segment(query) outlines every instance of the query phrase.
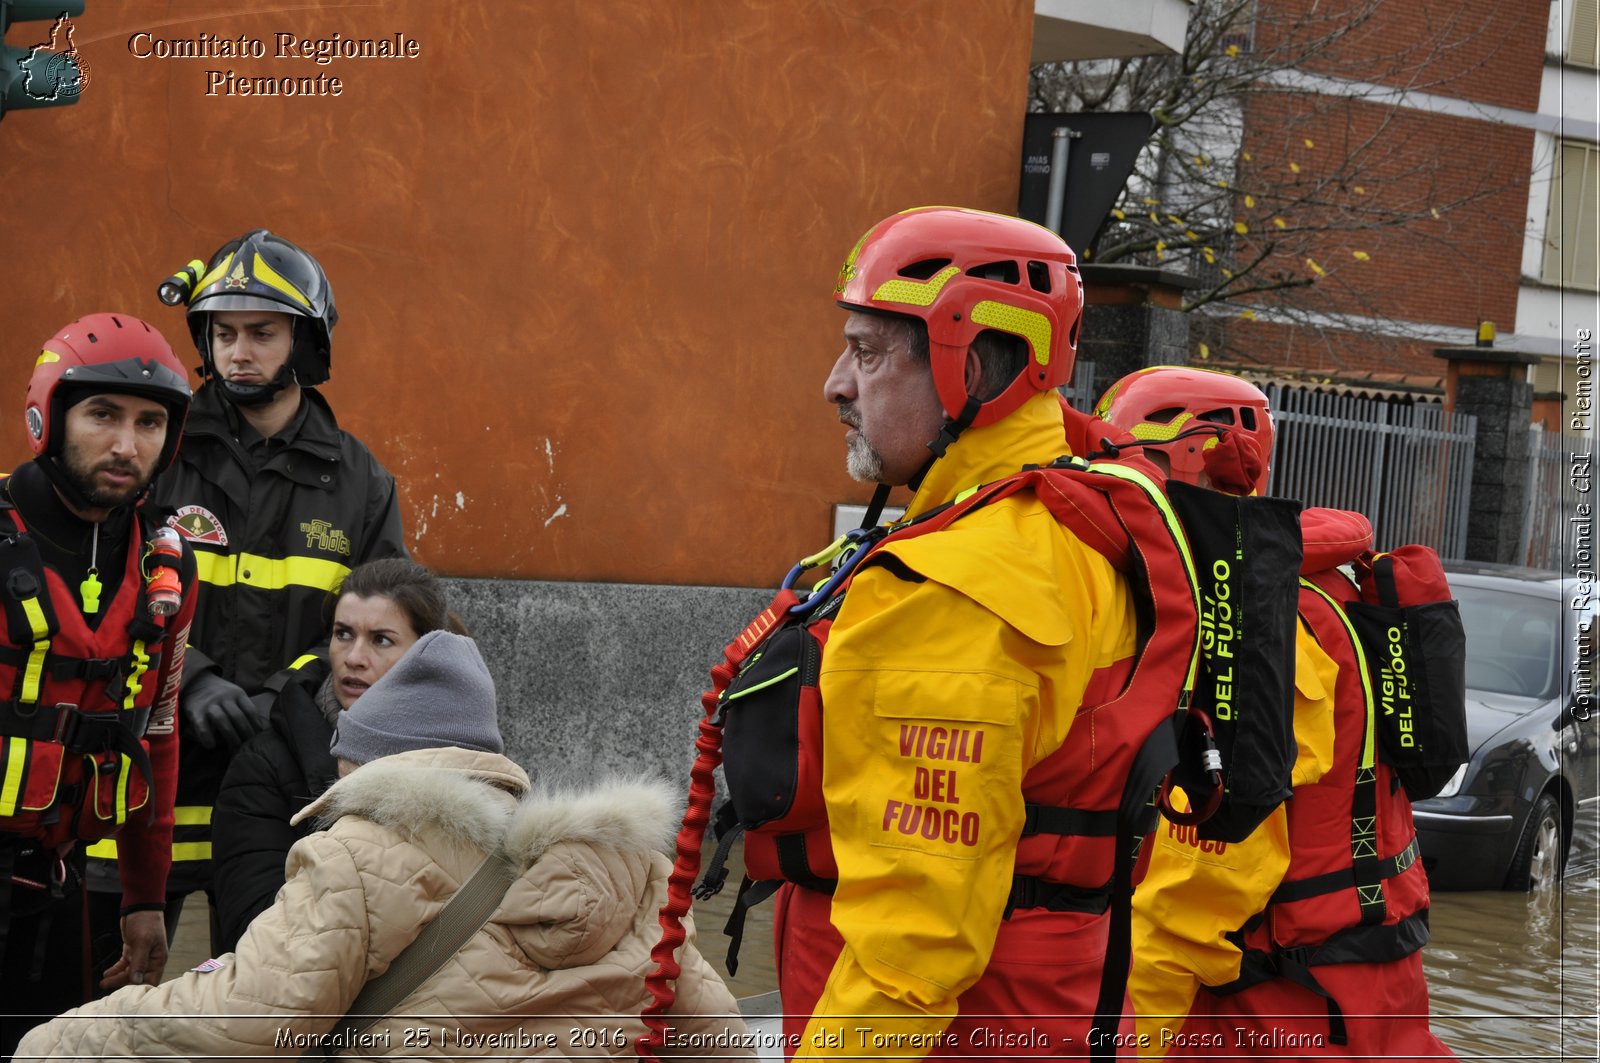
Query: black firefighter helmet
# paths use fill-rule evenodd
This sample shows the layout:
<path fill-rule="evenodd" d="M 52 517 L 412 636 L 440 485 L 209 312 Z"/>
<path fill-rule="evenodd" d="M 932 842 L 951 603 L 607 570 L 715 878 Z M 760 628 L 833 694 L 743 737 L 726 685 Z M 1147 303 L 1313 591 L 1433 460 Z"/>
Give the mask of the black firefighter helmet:
<path fill-rule="evenodd" d="M 202 375 L 208 378 L 217 375 L 210 347 L 210 314 L 217 311 L 266 310 L 289 314 L 294 318 L 294 342 L 289 358 L 274 380 L 264 385 L 237 385 L 218 378 L 224 395 L 241 406 L 265 402 L 287 385 L 314 386 L 329 380 L 331 360 L 331 333 L 338 319 L 331 286 L 319 262 L 295 244 L 264 229 L 257 229 L 228 242 L 215 252 L 188 300 L 188 322 L 192 338 L 202 358 Z"/>

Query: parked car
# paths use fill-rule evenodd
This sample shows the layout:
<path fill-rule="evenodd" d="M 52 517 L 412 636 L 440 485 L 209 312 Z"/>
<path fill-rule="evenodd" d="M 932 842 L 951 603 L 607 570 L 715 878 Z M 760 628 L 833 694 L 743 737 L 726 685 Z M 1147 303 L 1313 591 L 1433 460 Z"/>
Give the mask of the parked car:
<path fill-rule="evenodd" d="M 1502 566 L 1457 564 L 1448 567 L 1467 635 L 1466 684 L 1470 759 L 1436 797 L 1413 804 L 1424 867 L 1435 890 L 1503 889 L 1521 891 L 1553 888 L 1570 859 L 1593 859 L 1600 834 L 1600 798 L 1597 794 L 1597 727 L 1594 684 L 1596 626 L 1592 587 L 1551 572 Z"/>

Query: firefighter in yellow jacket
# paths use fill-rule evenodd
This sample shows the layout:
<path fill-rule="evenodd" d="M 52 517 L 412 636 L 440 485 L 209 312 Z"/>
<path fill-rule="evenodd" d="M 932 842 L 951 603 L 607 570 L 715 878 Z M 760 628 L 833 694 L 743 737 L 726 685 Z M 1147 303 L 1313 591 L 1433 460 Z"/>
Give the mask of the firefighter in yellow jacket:
<path fill-rule="evenodd" d="M 1292 775 L 1294 794 L 1241 843 L 1203 840 L 1195 828 L 1164 821 L 1157 830 L 1148 869 L 1134 900 L 1134 961 L 1129 987 L 1136 1015 L 1139 1055 L 1149 1058 L 1197 1058 L 1220 1054 L 1403 1059 L 1453 1059 L 1427 1026 L 1428 1001 L 1420 950 L 1427 937 L 1428 882 L 1417 854 L 1409 802 L 1386 765 L 1372 757 L 1358 667 L 1331 598 L 1303 588 L 1296 646 L 1294 726 L 1298 752 Z M 1162 449 L 1172 479 L 1239 495 L 1265 492 L 1274 429 L 1265 394 L 1241 379 L 1205 370 L 1159 366 L 1133 374 L 1109 388 L 1097 416 L 1142 440 L 1168 441 L 1197 421 L 1228 426 L 1228 438 L 1194 434 Z M 1335 570 L 1371 546 L 1372 528 L 1361 514 L 1313 507 L 1302 512 L 1303 574 L 1313 582 L 1350 582 Z M 1352 830 L 1364 763 L 1374 801 L 1371 838 L 1381 869 L 1373 901 L 1382 912 L 1366 921 L 1352 869 Z"/>
<path fill-rule="evenodd" d="M 933 533 L 884 545 L 855 574 L 826 635 L 817 682 L 822 700 L 821 788 L 827 823 L 803 849 L 824 868 L 787 865 L 775 915 L 778 977 L 795 1058 L 1079 1055 L 1088 1050 L 1105 942 L 1111 838 L 1034 831 L 1030 808 L 1090 803 L 1099 790 L 1121 793 L 1121 744 L 1079 711 L 1125 680 L 1136 641 L 1131 594 L 1113 565 L 1059 522 L 1033 494 L 1019 491 Z M 911 488 L 908 522 L 981 485 L 1070 452 L 1057 387 L 1070 378 L 1082 308 L 1082 289 L 1072 253 L 1054 233 L 1018 219 L 955 208 L 923 208 L 891 216 L 864 235 L 841 269 L 834 297 L 846 312 L 843 347 L 824 388 L 845 427 L 848 472 L 860 481 Z M 836 885 L 813 872 L 836 870 Z"/>

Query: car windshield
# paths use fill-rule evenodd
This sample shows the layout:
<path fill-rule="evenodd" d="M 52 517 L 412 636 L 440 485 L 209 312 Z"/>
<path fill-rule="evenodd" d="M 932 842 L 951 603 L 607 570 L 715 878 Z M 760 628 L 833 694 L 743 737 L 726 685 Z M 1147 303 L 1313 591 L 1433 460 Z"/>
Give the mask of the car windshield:
<path fill-rule="evenodd" d="M 1560 653 L 1560 603 L 1550 599 L 1478 587 L 1454 586 L 1467 639 L 1466 686 L 1470 689 L 1496 693 L 1545 698 L 1555 697 L 1562 671 Z"/>

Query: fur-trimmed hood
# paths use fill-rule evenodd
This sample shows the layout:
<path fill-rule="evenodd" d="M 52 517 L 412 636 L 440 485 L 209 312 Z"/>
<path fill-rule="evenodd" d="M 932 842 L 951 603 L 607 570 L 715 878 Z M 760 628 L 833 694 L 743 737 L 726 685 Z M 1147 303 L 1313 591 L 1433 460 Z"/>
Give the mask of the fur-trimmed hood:
<path fill-rule="evenodd" d="M 534 786 L 519 766 L 499 754 L 453 748 L 411 751 L 375 760 L 351 772 L 298 814 L 296 820 L 314 816 L 329 826 L 328 835 L 355 850 L 379 853 L 371 872 L 399 884 L 408 881 L 419 855 L 463 878 L 482 861 L 482 853 L 503 847 L 522 870 L 492 918 L 531 966 L 557 970 L 594 962 L 636 931 L 639 900 L 666 871 L 665 855 L 677 821 L 678 803 L 666 783 L 642 779 L 613 779 L 583 789 Z"/>
<path fill-rule="evenodd" d="M 483 863 L 485 850 L 502 845 L 526 865 L 485 925 L 367 1033 L 384 1056 L 445 1054 L 505 1058 L 506 1046 L 535 1042 L 571 1046 L 580 1031 L 594 1029 L 602 1045 L 630 1043 L 646 1029 L 637 1017 L 649 999 L 645 986 L 671 866 L 661 851 L 675 820 L 672 790 L 657 781 L 621 780 L 568 790 L 532 787 L 526 774 L 502 755 L 438 748 L 377 759 L 349 774 L 299 814 L 330 824 L 296 842 L 287 859 L 287 877 L 272 905 L 249 926 L 235 951 L 158 986 L 131 986 L 29 1032 L 21 1058 L 237 1058 L 283 1054 L 284 1038 L 321 1037 L 350 1007 L 365 983 L 387 969 Z M 671 1020 L 686 1045 L 731 1046 L 683 1053 L 751 1058 L 734 998 L 697 950 L 692 935 L 682 947 Z M 441 1041 L 412 1043 L 407 1035 L 421 1026 L 440 1030 Z"/>
<path fill-rule="evenodd" d="M 486 851 L 501 845 L 523 867 L 531 866 L 556 843 L 570 841 L 623 850 L 665 851 L 672 841 L 680 801 L 663 781 L 644 778 L 612 779 L 585 790 L 533 785 L 521 767 L 502 755 L 450 747 L 414 751 L 381 758 L 352 771 L 294 817 L 294 824 L 315 816 L 324 826 L 346 816 L 358 816 L 412 837 L 435 831 Z"/>

